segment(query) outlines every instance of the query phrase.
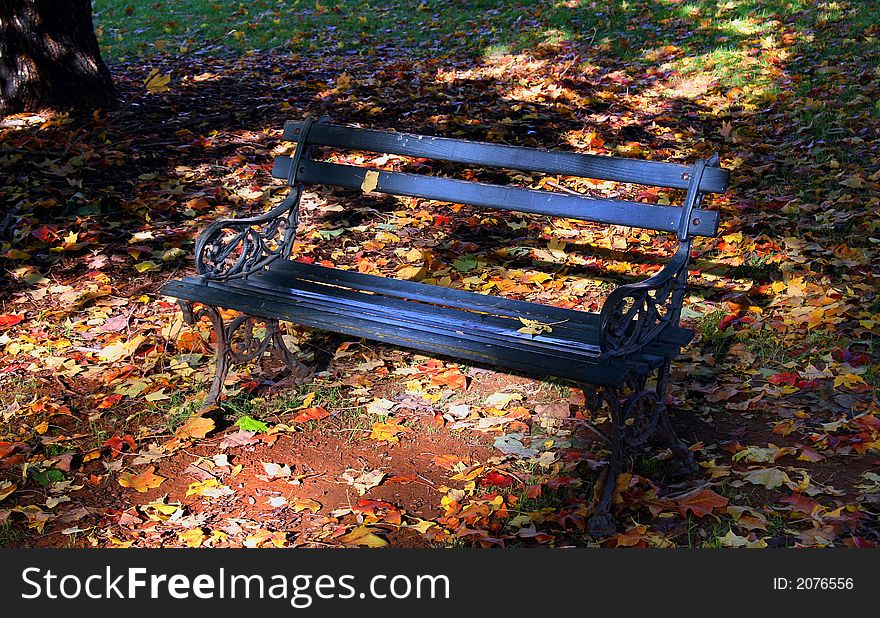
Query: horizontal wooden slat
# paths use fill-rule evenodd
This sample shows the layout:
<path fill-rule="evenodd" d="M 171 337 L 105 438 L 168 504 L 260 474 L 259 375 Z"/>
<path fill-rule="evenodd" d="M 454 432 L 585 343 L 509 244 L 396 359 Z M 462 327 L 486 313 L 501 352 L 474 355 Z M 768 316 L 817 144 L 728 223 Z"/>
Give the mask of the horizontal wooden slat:
<path fill-rule="evenodd" d="M 507 317 L 522 317 L 530 319 L 544 319 L 556 322 L 565 321 L 586 329 L 597 330 L 599 321 L 599 314 L 583 311 L 576 311 L 552 306 L 521 301 L 488 294 L 484 294 L 412 281 L 391 278 L 288 260 L 280 260 L 273 263 L 266 276 L 286 277 L 290 280 L 298 279 L 351 288 L 379 294 L 473 311 L 484 312 Z"/>
<path fill-rule="evenodd" d="M 279 294 L 283 297 L 316 294 L 338 298 L 346 311 L 378 310 L 394 316 L 419 321 L 440 319 L 455 328 L 476 329 L 497 334 L 505 341 L 520 340 L 532 345 L 558 350 L 573 348 L 579 354 L 595 355 L 598 351 L 599 314 L 509 299 L 431 285 L 288 261 L 277 261 L 270 268 L 232 285 L 261 288 L 261 292 Z M 659 356 L 666 357 L 677 354 L 692 338 L 692 330 L 669 326 L 645 353 L 651 363 Z M 522 327 L 519 316 L 552 325 L 551 333 L 529 336 L 516 331 Z M 419 303 L 431 303 L 431 307 L 418 306 Z"/>
<path fill-rule="evenodd" d="M 356 189 L 363 186 L 366 173 L 372 171 L 378 174 L 374 191 L 395 195 L 417 197 L 441 201 L 590 221 L 608 224 L 623 225 L 666 232 L 678 231 L 681 208 L 620 200 L 603 199 L 537 190 L 416 174 L 370 170 L 362 167 L 313 161 L 301 161 L 297 181 L 309 184 L 321 184 Z M 718 212 L 696 209 L 692 213 L 691 234 L 697 236 L 713 236 L 717 233 Z M 278 156 L 273 173 L 276 177 L 287 178 L 291 159 Z"/>
<path fill-rule="evenodd" d="M 371 319 L 383 324 L 390 323 L 405 325 L 417 331 L 427 328 L 436 328 L 456 335 L 463 340 L 470 339 L 491 342 L 497 345 L 524 351 L 541 350 L 554 356 L 574 359 L 595 358 L 600 354 L 599 342 L 591 339 L 588 332 L 572 333 L 571 329 L 564 333 L 556 329 L 549 335 L 530 336 L 517 330 L 523 326 L 519 321 L 413 302 L 305 281 L 290 282 L 296 287 L 285 287 L 267 277 L 254 277 L 247 280 L 240 280 L 230 285 L 253 293 L 271 295 L 283 300 L 294 300 L 328 312 L 355 315 L 360 319 Z M 565 338 L 569 334 L 580 335 L 572 338 Z"/>
<path fill-rule="evenodd" d="M 692 167 L 672 163 L 583 154 L 553 150 L 546 150 L 462 140 L 356 128 L 316 122 L 310 129 L 308 143 L 355 150 L 437 159 L 466 164 L 566 175 L 671 188 L 686 189 Z M 720 193 L 726 190 L 729 178 L 728 170 L 713 167 L 706 170 L 700 184 L 700 191 L 707 193 Z M 303 123 L 289 120 L 284 126 L 284 140 L 297 141 Z"/>
<path fill-rule="evenodd" d="M 526 351 L 485 337 L 463 337 L 459 333 L 427 324 L 415 328 L 413 324 L 389 318 L 378 319 L 369 315 L 346 313 L 341 305 L 338 311 L 329 311 L 292 298 L 282 302 L 271 296 L 260 296 L 251 290 L 216 284 L 203 285 L 191 279 L 169 282 L 160 290 L 165 295 L 240 311 L 259 317 L 281 319 L 306 326 L 373 340 L 418 350 L 544 376 L 549 375 L 598 385 L 619 386 L 633 368 L 623 363 L 608 365 L 585 357 L 576 361 L 563 351 L 554 354 L 540 349 Z"/>
<path fill-rule="evenodd" d="M 603 384 L 617 384 L 618 377 L 628 371 L 643 372 L 678 353 L 690 338 L 690 332 L 683 329 L 671 329 L 668 340 L 655 342 L 637 354 L 609 365 L 600 360 L 595 330 L 580 327 L 574 322 L 592 314 L 514 301 L 530 306 L 528 313 L 540 321 L 547 322 L 559 316 L 541 315 L 543 309 L 563 311 L 574 317 L 573 321 L 555 326 L 552 334 L 528 338 L 517 331 L 519 321 L 462 310 L 454 310 L 362 291 L 357 288 L 317 283 L 278 268 L 276 263 L 271 270 L 250 278 L 223 284 L 191 277 L 166 284 L 160 292 L 175 297 L 243 311 L 256 316 L 282 319 L 312 327 L 353 335 L 523 371 Z M 376 276 L 351 273 L 361 278 L 390 281 Z M 320 275 L 323 268 L 301 265 L 317 269 L 313 274 Z M 475 298 L 482 295 L 463 292 Z"/>

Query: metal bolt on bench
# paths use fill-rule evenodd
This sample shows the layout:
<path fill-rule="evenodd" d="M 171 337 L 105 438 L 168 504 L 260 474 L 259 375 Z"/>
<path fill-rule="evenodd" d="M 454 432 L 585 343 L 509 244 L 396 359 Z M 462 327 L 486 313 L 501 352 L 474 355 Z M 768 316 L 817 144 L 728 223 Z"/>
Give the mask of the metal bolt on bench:
<path fill-rule="evenodd" d="M 612 451 L 588 531 L 598 537 L 615 531 L 609 509 L 627 451 L 640 447 L 655 435 L 664 439 L 686 470 L 696 468 L 691 452 L 671 429 L 665 402 L 670 365 L 694 334 L 679 325 L 693 237 L 717 235 L 719 214 L 699 208 L 704 194 L 725 192 L 730 172 L 720 168 L 718 156 L 689 165 L 582 154 L 364 129 L 308 119 L 284 124 L 284 139 L 298 143 L 292 157 L 277 156 L 272 175 L 287 180 L 291 192 L 282 203 L 262 216 L 215 221 L 202 232 L 195 247 L 197 275 L 168 283 L 161 292 L 179 300 L 188 324 L 207 316 L 217 336 L 216 373 L 205 404 L 217 403 L 230 365 L 260 359 L 269 349 L 291 369 L 293 381 L 307 380 L 311 372 L 284 346 L 278 320 L 540 376 L 553 376 L 573 381 L 585 390 L 587 405 L 595 412 L 604 404 L 610 414 Z M 290 255 L 297 226 L 299 202 L 306 186 L 330 186 L 596 222 L 674 233 L 680 243 L 673 257 L 660 271 L 643 281 L 620 286 L 609 295 L 599 313 L 572 310 L 292 261 Z M 573 176 L 687 190 L 682 206 L 661 205 L 499 185 L 418 174 L 382 171 L 313 159 L 316 146 L 432 159 L 469 165 Z M 552 332 L 533 335 L 522 333 L 519 317 L 554 324 Z M 219 307 L 243 313 L 225 325 Z M 264 337 L 253 336 L 256 323 L 266 324 Z"/>

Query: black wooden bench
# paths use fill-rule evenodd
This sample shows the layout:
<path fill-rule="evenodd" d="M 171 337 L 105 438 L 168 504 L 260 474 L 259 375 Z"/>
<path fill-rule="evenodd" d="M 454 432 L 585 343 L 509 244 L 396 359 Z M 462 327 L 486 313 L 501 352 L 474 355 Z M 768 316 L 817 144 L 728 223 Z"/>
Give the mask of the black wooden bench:
<path fill-rule="evenodd" d="M 715 236 L 718 228 L 718 213 L 700 208 L 703 195 L 725 191 L 729 174 L 715 157 L 688 165 L 543 150 L 341 126 L 309 119 L 285 124 L 283 138 L 297 143 L 293 156 L 277 156 L 272 175 L 287 180 L 291 192 L 281 204 L 262 216 L 217 221 L 206 228 L 196 243 L 196 276 L 166 283 L 161 292 L 178 299 L 189 324 L 206 316 L 213 324 L 217 340 L 216 375 L 205 403 L 218 401 L 230 365 L 259 358 L 271 350 L 290 367 L 294 379 L 306 379 L 310 372 L 284 345 L 278 320 L 531 374 L 569 379 L 584 388 L 588 404 L 594 411 L 605 404 L 611 420 L 611 455 L 589 529 L 597 536 L 613 531 L 609 508 L 627 450 L 643 445 L 654 433 L 665 438 L 675 455 L 690 469 L 694 464 L 690 451 L 672 432 L 664 403 L 670 364 L 693 335 L 679 324 L 693 236 Z M 653 230 L 676 235 L 680 245 L 666 266 L 644 281 L 620 286 L 607 297 L 600 313 L 577 311 L 288 260 L 297 226 L 299 201 L 306 186 L 330 186 Z M 316 154 L 321 147 L 439 160 L 474 166 L 573 176 L 687 191 L 680 207 L 476 182 L 422 174 L 382 171 L 321 160 Z M 524 333 L 521 318 L 553 325 L 551 331 L 535 334 Z M 217 308 L 221 307 L 242 313 L 226 324 Z"/>

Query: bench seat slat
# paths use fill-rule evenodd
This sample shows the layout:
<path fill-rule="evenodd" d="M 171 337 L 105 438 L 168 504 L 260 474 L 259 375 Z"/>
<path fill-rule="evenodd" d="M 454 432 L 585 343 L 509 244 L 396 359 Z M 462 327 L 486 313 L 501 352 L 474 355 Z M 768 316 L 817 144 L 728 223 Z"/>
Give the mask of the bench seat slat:
<path fill-rule="evenodd" d="M 568 323 L 554 324 L 552 334 L 545 333 L 533 336 L 518 332 L 522 322 L 500 319 L 495 316 L 433 306 L 411 301 L 384 297 L 380 294 L 366 294 L 354 290 L 302 281 L 274 283 L 269 276 L 249 279 L 245 282 L 235 282 L 230 285 L 261 294 L 275 295 L 281 300 L 294 298 L 306 305 L 360 317 L 368 316 L 387 322 L 406 323 L 417 330 L 429 323 L 433 326 L 446 329 L 462 337 L 470 336 L 491 341 L 503 346 L 528 351 L 538 349 L 556 356 L 569 354 L 574 359 L 590 358 L 597 359 L 600 353 L 597 329 L 582 328 Z M 692 331 L 672 327 L 631 361 L 632 365 L 640 367 L 646 363 L 652 366 L 679 353 L 692 337 Z M 536 310 L 532 313 L 540 321 L 546 322 L 549 318 L 541 315 Z M 584 312 L 569 311 L 573 314 L 584 314 Z M 546 306 L 534 305 L 539 309 Z"/>
<path fill-rule="evenodd" d="M 456 309 L 392 298 L 379 294 L 367 294 L 360 291 L 301 280 L 292 281 L 265 276 L 249 278 L 241 287 L 250 289 L 257 288 L 263 293 L 268 292 L 318 303 L 326 302 L 331 296 L 333 304 L 343 303 L 348 311 L 360 315 L 367 313 L 391 316 L 403 322 L 413 322 L 417 325 L 427 318 L 433 323 L 457 331 L 474 330 L 479 331 L 487 337 L 512 344 L 518 343 L 528 348 L 537 347 L 549 350 L 572 349 L 577 355 L 599 356 L 598 336 L 595 329 L 562 329 L 555 325 L 551 334 L 532 336 L 516 331 L 524 325 L 509 318 L 483 313 L 467 312 Z"/>
<path fill-rule="evenodd" d="M 680 207 L 572 195 L 568 194 L 417 174 L 379 171 L 375 191 L 393 195 L 417 197 L 441 201 L 590 221 L 607 224 L 630 226 L 664 232 L 678 231 L 681 212 Z M 368 168 L 341 164 L 302 160 L 296 180 L 309 184 L 321 184 L 353 189 L 362 188 Z M 713 236 L 717 233 L 719 213 L 695 208 L 692 213 L 690 231 L 692 235 Z M 273 173 L 276 177 L 287 178 L 284 167 L 284 158 L 278 156 Z"/>
<path fill-rule="evenodd" d="M 541 375 L 552 375 L 571 380 L 618 387 L 630 371 L 641 373 L 649 369 L 649 364 L 634 362 L 618 362 L 613 365 L 598 362 L 586 355 L 577 357 L 567 350 L 548 351 L 538 348 L 527 349 L 483 337 L 476 333 L 456 332 L 427 323 L 414 327 L 412 323 L 402 322 L 391 317 L 366 314 L 353 314 L 347 310 L 344 302 L 336 302 L 335 312 L 326 307 L 317 307 L 290 297 L 286 299 L 256 295 L 244 288 L 212 283 L 207 285 L 193 278 L 170 282 L 163 289 L 163 293 L 186 300 L 202 302 L 245 312 L 258 317 L 277 318 L 306 326 L 350 335 L 415 349 Z M 328 302 L 333 303 L 333 297 L 328 297 Z"/>
<path fill-rule="evenodd" d="M 163 293 L 187 300 L 212 303 L 264 317 L 278 317 L 308 326 L 394 343 L 429 352 L 435 352 L 539 374 L 558 366 L 551 373 L 560 377 L 585 381 L 608 379 L 609 366 L 598 358 L 597 314 L 481 295 L 468 292 L 305 264 L 280 261 L 269 270 L 252 277 L 223 284 L 192 278 L 166 284 Z M 637 355 L 616 362 L 621 374 L 631 371 L 642 373 L 676 355 L 692 336 L 691 331 L 675 327 Z M 516 331 L 522 324 L 506 315 L 513 306 L 543 323 L 568 317 L 568 321 L 554 326 L 552 333 L 530 337 Z M 453 292 L 458 310 L 410 299 L 413 287 L 428 288 L 442 292 Z M 388 282 L 401 283 L 411 289 L 387 296 Z M 499 311 L 480 302 L 486 300 L 505 300 L 509 305 Z M 446 350 L 418 345 L 422 339 L 430 346 L 440 341 Z M 327 272 L 348 275 L 348 282 L 329 276 Z M 522 364 L 510 359 L 518 354 L 523 355 Z M 467 354 L 473 347 L 479 352 L 479 357 Z M 591 365 L 601 366 L 601 370 L 585 369 Z M 578 369 L 565 370 L 566 363 Z M 433 297 L 431 303 L 446 302 Z M 471 297 L 471 303 L 464 302 L 464 297 Z"/>
<path fill-rule="evenodd" d="M 264 276 L 277 273 L 302 280 L 354 288 L 398 298 L 409 299 L 461 309 L 491 313 L 497 315 L 516 318 L 520 316 L 529 319 L 549 318 L 553 321 L 566 320 L 583 328 L 598 329 L 598 314 L 582 311 L 575 312 L 550 305 L 543 305 L 487 294 L 405 280 L 396 279 L 300 262 L 287 260 L 276 262 Z"/>
<path fill-rule="evenodd" d="M 466 164 L 574 176 L 671 188 L 686 189 L 688 185 L 687 175 L 692 171 L 691 166 L 662 162 L 537 149 L 497 144 L 357 128 L 321 123 L 316 123 L 309 130 L 308 143 L 345 149 L 437 159 Z M 719 168 L 706 169 L 700 184 L 699 191 L 716 193 L 725 192 L 728 183 L 729 171 Z M 283 139 L 298 142 L 302 122 L 290 121 L 285 124 Z"/>
<path fill-rule="evenodd" d="M 293 261 L 284 260 L 273 263 L 270 269 L 250 278 L 249 282 L 268 281 L 275 285 L 291 289 L 307 281 L 361 292 L 366 292 L 409 301 L 414 301 L 515 319 L 522 317 L 547 323 L 554 322 L 553 332 L 563 334 L 569 339 L 592 345 L 598 343 L 599 313 L 575 310 L 434 285 L 367 274 Z M 693 335 L 691 330 L 675 326 L 667 329 L 659 338 L 660 343 L 668 343 L 680 348 L 688 344 Z M 539 334 L 537 339 L 554 337 Z"/>

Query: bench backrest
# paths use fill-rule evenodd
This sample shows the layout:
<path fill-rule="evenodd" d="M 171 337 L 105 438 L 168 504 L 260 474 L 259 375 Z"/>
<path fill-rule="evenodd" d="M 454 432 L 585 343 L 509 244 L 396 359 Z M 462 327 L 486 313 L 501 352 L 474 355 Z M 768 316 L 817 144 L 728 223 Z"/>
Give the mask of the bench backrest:
<path fill-rule="evenodd" d="M 725 192 L 730 172 L 717 166 L 717 158 L 688 165 L 520 147 L 358 128 L 308 120 L 302 122 L 289 121 L 285 125 L 282 139 L 298 142 L 294 157 L 280 156 L 275 159 L 273 177 L 287 179 L 290 184 L 318 184 L 449 202 L 677 233 L 682 241 L 691 236 L 715 236 L 718 230 L 718 212 L 698 208 L 704 194 Z M 339 149 L 432 159 L 485 167 L 564 175 L 658 187 L 688 190 L 683 206 L 663 205 L 588 196 L 401 172 L 387 172 L 365 167 L 312 160 L 309 155 L 312 146 L 325 146 Z"/>

